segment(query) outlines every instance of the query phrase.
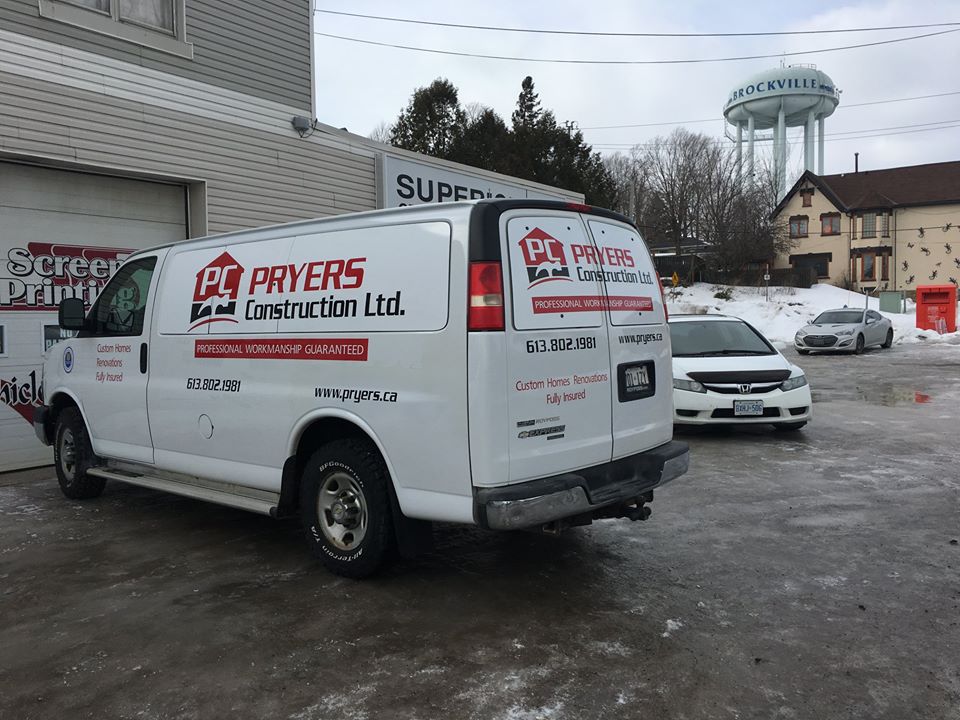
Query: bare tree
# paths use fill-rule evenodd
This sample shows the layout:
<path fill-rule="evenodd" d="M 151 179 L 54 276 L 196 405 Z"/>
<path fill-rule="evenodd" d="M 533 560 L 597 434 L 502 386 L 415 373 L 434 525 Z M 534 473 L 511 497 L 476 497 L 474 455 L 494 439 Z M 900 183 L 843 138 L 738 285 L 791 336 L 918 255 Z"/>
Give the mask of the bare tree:
<path fill-rule="evenodd" d="M 389 144 L 392 131 L 392 126 L 385 121 L 381 121 L 371 132 L 368 136 L 368 138 L 376 142 L 387 144 Z"/>
<path fill-rule="evenodd" d="M 666 138 L 659 138 L 649 145 L 645 154 L 644 161 L 649 186 L 654 196 L 652 214 L 656 219 L 660 233 L 674 243 L 677 254 L 681 254 L 681 246 L 686 240 L 697 236 L 705 175 L 705 159 L 713 143 L 708 137 L 679 128 Z"/>
<path fill-rule="evenodd" d="M 749 264 L 771 260 L 776 254 L 787 251 L 791 245 L 785 226 L 770 218 L 778 199 L 772 168 L 760 164 L 753 178 L 741 177 L 734 152 L 710 137 L 679 128 L 666 138 L 658 138 L 645 147 L 636 146 L 630 155 L 618 154 L 605 159 L 607 170 L 615 182 L 614 208 L 634 220 L 648 242 L 657 245 L 672 244 L 679 256 L 683 244 L 693 240 L 704 243 L 710 254 L 709 264 L 728 275 L 734 275 Z"/>

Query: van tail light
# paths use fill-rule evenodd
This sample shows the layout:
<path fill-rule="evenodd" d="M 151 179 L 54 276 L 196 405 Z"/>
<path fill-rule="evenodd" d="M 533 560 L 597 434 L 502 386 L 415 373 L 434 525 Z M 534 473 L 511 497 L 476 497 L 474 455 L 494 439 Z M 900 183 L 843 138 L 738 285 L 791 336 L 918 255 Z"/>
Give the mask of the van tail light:
<path fill-rule="evenodd" d="M 471 262 L 470 266 L 469 283 L 468 331 L 501 331 L 505 329 L 503 288 L 501 267 L 500 262 Z"/>
<path fill-rule="evenodd" d="M 665 293 L 661 279 L 657 271 L 657 279 L 662 301 L 664 314 L 664 322 L 668 321 L 668 313 L 666 300 Z"/>

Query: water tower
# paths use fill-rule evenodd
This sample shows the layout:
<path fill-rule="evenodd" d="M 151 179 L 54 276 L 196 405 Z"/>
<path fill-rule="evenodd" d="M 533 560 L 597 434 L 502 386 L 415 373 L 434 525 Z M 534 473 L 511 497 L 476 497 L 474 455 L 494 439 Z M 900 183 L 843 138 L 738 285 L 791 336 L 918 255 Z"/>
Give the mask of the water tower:
<path fill-rule="evenodd" d="M 823 174 L 824 156 L 824 119 L 832 114 L 839 103 L 839 93 L 830 77 L 812 65 L 794 65 L 770 70 L 753 76 L 732 90 L 724 109 L 724 117 L 736 130 L 738 168 L 742 171 L 742 148 L 744 127 L 747 134 L 747 176 L 752 177 L 754 170 L 754 145 L 756 140 L 772 139 L 774 151 L 774 168 L 779 196 L 786 193 L 786 128 L 804 126 L 804 168 L 814 172 L 814 148 L 815 122 L 818 127 L 818 153 L 817 174 Z M 757 137 L 755 131 L 770 130 L 774 133 Z"/>

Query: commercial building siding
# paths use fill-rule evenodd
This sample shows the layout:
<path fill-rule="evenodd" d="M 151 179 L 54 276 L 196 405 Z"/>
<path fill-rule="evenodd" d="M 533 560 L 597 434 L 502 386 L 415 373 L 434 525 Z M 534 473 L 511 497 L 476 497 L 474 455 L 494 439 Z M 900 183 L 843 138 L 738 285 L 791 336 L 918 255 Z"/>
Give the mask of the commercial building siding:
<path fill-rule="evenodd" d="M 196 218 L 190 234 L 195 235 L 376 208 L 375 152 L 344 134 L 318 131 L 313 137 L 301 140 L 289 125 L 295 110 L 225 90 L 214 98 L 208 85 L 184 79 L 172 82 L 159 72 L 132 66 L 80 50 L 64 55 L 54 46 L 0 30 L 0 50 L 5 61 L 0 70 L 0 154 L 15 158 L 24 157 L 149 177 L 159 176 L 187 183 L 202 182 L 209 214 L 205 222 Z"/>
<path fill-rule="evenodd" d="M 37 0 L 0 0 L 0 26 L 3 30 L 89 52 L 180 77 L 235 91 L 296 108 L 306 115 L 311 115 L 311 35 L 310 0 L 261 0 L 238 3 L 213 0 L 187 0 L 186 5 L 186 42 L 193 44 L 193 59 L 186 58 L 41 16 Z"/>

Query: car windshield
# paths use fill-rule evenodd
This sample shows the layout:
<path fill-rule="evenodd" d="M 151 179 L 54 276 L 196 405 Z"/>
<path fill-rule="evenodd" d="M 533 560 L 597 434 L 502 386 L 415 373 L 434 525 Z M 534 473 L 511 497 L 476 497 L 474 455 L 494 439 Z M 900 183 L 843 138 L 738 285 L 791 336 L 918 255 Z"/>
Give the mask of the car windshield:
<path fill-rule="evenodd" d="M 680 357 L 722 355 L 768 355 L 775 354 L 773 347 L 761 336 L 747 324 L 739 320 L 712 320 L 671 322 L 670 327 L 673 356 Z"/>
<path fill-rule="evenodd" d="M 834 310 L 821 313 L 813 322 L 813 324 L 853 324 L 860 323 L 862 319 L 862 311 L 856 310 Z"/>

